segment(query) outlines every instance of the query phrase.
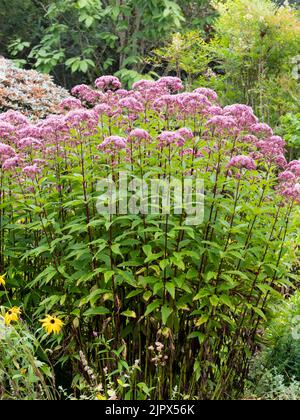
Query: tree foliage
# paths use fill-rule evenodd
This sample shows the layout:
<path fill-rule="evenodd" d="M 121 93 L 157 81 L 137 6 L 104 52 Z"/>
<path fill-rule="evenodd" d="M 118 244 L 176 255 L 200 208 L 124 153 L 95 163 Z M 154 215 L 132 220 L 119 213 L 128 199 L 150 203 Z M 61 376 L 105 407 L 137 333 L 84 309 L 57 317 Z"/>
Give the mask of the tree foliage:
<path fill-rule="evenodd" d="M 24 1 L 12 0 L 12 2 L 4 1 L 0 11 L 0 22 L 2 29 L 0 44 L 0 53 L 18 59 L 18 63 L 22 65 L 27 64 L 43 72 L 52 72 L 61 84 L 68 86 L 83 80 L 92 81 L 98 73 L 111 73 L 121 70 L 120 76 L 127 81 L 133 81 L 139 78 L 137 74 L 145 70 L 141 57 L 156 47 L 173 32 L 179 30 L 186 21 L 190 27 L 197 25 L 201 22 L 203 27 L 208 22 L 211 11 L 208 0 L 199 0 L 191 2 L 180 0 L 61 0 L 54 1 L 44 0 Z M 190 15 L 195 17 L 190 20 Z"/>
<path fill-rule="evenodd" d="M 225 87 L 224 91 L 230 101 L 240 101 L 252 105 L 260 117 L 268 121 L 277 122 L 279 116 L 298 107 L 300 95 L 299 84 L 293 74 L 294 65 L 294 58 L 300 54 L 300 24 L 298 12 L 289 5 L 279 6 L 271 0 L 254 0 L 250 2 L 245 0 L 228 0 L 216 4 L 219 15 L 215 25 L 217 36 L 212 44 L 213 57 L 220 63 L 220 67 L 225 73 Z"/>

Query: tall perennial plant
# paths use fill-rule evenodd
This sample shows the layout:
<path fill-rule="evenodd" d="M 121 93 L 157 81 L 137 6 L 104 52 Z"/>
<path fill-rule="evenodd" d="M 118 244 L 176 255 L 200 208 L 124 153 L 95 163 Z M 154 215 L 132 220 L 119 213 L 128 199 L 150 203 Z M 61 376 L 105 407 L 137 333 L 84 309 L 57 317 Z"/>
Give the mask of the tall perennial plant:
<path fill-rule="evenodd" d="M 267 125 L 260 123 L 250 107 L 237 104 L 222 108 L 214 91 L 204 88 L 185 93 L 180 78 L 167 77 L 154 81 L 141 80 L 130 91 L 124 90 L 116 77 L 104 76 L 96 80 L 96 90 L 81 84 L 72 90 L 73 97 L 62 101 L 62 115 L 50 116 L 34 125 L 17 111 L 0 114 L 0 275 L 6 274 L 6 292 L 1 293 L 2 305 L 21 307 L 27 324 L 40 329 L 39 319 L 49 314 L 64 321 L 60 335 L 39 336 L 52 349 L 51 358 L 64 384 L 72 381 L 63 371 L 72 372 L 74 388 L 79 388 L 82 377 L 87 385 L 101 389 L 103 398 L 179 398 L 224 399 L 237 396 L 242 390 L 250 356 L 255 350 L 273 299 L 279 299 L 281 289 L 291 285 L 290 265 L 294 262 L 287 260 L 290 215 L 300 199 L 300 161 L 286 162 L 284 141 Z M 157 189 L 155 211 L 149 211 L 154 198 L 146 194 L 147 187 L 154 180 L 178 184 L 184 193 L 186 180 L 201 180 L 205 188 L 200 201 L 191 192 L 188 199 L 205 210 L 203 215 L 191 225 L 187 208 L 172 202 L 170 190 Z M 119 185 L 125 174 L 128 179 L 128 191 L 114 190 L 111 196 L 103 194 L 108 184 Z M 136 204 L 124 211 L 124 199 Z M 137 180 L 143 180 L 139 189 Z"/>

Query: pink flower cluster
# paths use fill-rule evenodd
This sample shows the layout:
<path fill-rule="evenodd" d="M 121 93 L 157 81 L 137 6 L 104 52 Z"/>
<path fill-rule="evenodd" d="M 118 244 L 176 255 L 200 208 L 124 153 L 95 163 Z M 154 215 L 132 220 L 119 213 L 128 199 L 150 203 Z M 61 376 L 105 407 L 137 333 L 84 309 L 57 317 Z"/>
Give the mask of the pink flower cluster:
<path fill-rule="evenodd" d="M 286 165 L 284 172 L 280 173 L 278 178 L 279 180 L 279 190 L 284 197 L 288 198 L 300 203 L 300 161 L 293 161 Z"/>
<path fill-rule="evenodd" d="M 131 143 L 135 142 L 135 140 L 142 141 L 140 140 L 150 141 L 151 138 L 149 133 L 145 130 L 144 129 L 136 128 L 129 133 L 128 141 Z"/>
<path fill-rule="evenodd" d="M 97 88 L 103 90 L 103 91 L 112 90 L 116 90 L 121 88 L 121 84 L 118 78 L 113 76 L 103 76 L 97 79 L 96 78 L 95 84 Z"/>
<path fill-rule="evenodd" d="M 114 154 L 115 152 L 126 148 L 127 142 L 128 141 L 124 138 L 119 136 L 112 136 L 105 138 L 105 140 L 98 146 L 98 150 L 103 151 L 106 153 Z"/>
<path fill-rule="evenodd" d="M 117 156 L 130 160 L 134 146 L 143 147 L 150 143 L 155 145 L 158 150 L 171 149 L 173 154 L 179 156 L 192 156 L 196 160 L 204 157 L 208 159 L 221 152 L 229 175 L 236 170 L 251 170 L 267 166 L 285 170 L 279 176 L 279 191 L 283 196 L 298 199 L 298 186 L 300 182 L 300 163 L 297 161 L 287 164 L 285 157 L 285 142 L 281 137 L 274 135 L 273 131 L 267 124 L 259 122 L 251 107 L 239 104 L 223 107 L 218 104 L 218 95 L 213 90 L 203 87 L 190 92 L 182 92 L 184 87 L 180 79 L 173 77 L 163 77 L 157 81 L 149 80 L 141 80 L 135 83 L 131 90 L 122 89 L 121 82 L 114 76 L 104 76 L 97 79 L 95 83 L 97 89 L 84 85 L 75 86 L 72 90 L 73 97 L 66 98 L 61 102 L 61 115 L 52 115 L 33 124 L 30 120 L 19 112 L 11 111 L 0 114 L 0 170 L 14 175 L 20 174 L 30 180 L 42 175 L 44 167 L 50 166 L 49 159 L 64 155 L 66 144 L 72 151 L 86 138 L 91 138 L 98 143 L 96 160 L 111 158 L 115 161 Z"/>
<path fill-rule="evenodd" d="M 250 170 L 254 170 L 256 169 L 256 165 L 254 161 L 251 157 L 243 155 L 240 155 L 233 157 L 230 161 L 228 165 L 229 168 L 245 169 Z"/>
<path fill-rule="evenodd" d="M 159 142 L 159 147 L 163 148 L 164 147 L 168 146 L 175 145 L 179 147 L 183 147 L 186 141 L 187 140 L 193 138 L 193 134 L 192 131 L 185 127 L 182 128 L 176 131 L 165 131 L 163 132 L 157 137 Z"/>

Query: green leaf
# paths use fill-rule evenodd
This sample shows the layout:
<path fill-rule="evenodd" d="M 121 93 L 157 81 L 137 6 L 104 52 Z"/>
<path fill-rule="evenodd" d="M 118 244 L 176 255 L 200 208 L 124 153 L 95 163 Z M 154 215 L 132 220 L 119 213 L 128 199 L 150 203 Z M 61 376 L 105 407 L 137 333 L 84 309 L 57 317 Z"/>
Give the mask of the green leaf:
<path fill-rule="evenodd" d="M 149 245 L 145 245 L 142 247 L 143 251 L 147 257 L 148 257 L 152 255 L 152 247 Z"/>
<path fill-rule="evenodd" d="M 217 306 L 219 302 L 219 298 L 215 295 L 214 295 L 210 297 L 210 302 L 213 307 L 216 307 Z"/>
<path fill-rule="evenodd" d="M 127 310 L 123 312 L 120 314 L 126 317 L 132 318 L 136 318 L 137 316 L 135 312 L 131 310 Z"/>
<path fill-rule="evenodd" d="M 175 298 L 175 285 L 173 283 L 169 282 L 167 282 L 166 285 L 166 289 L 169 293 L 174 300 Z"/>
<path fill-rule="evenodd" d="M 154 301 L 150 304 L 147 307 L 145 314 L 145 316 L 147 316 L 155 310 L 160 306 L 161 302 L 160 300 L 156 300 Z"/>
<path fill-rule="evenodd" d="M 88 65 L 86 61 L 82 61 L 80 64 L 79 68 L 81 72 L 86 73 L 88 69 Z"/>
<path fill-rule="evenodd" d="M 99 315 L 105 315 L 110 313 L 110 310 L 108 308 L 104 307 L 94 307 L 96 308 L 91 308 L 86 311 L 85 311 L 83 315 L 87 317 Z"/>
<path fill-rule="evenodd" d="M 189 280 L 196 279 L 198 276 L 198 270 L 197 270 L 194 268 L 190 268 L 187 273 L 186 276 L 187 279 Z"/>
<path fill-rule="evenodd" d="M 168 305 L 164 305 L 161 310 L 162 314 L 162 321 L 165 326 L 167 322 L 168 320 L 168 319 L 172 313 L 173 312 L 173 308 L 172 310 Z"/>
<path fill-rule="evenodd" d="M 199 341 L 199 343 L 203 342 L 205 338 L 205 335 L 203 333 L 196 331 L 195 331 L 190 334 L 189 333 L 188 339 L 192 339 L 197 338 Z"/>
<path fill-rule="evenodd" d="M 267 320 L 266 316 L 262 310 L 256 307 L 251 308 L 253 309 L 255 313 L 259 315 L 259 316 L 265 320 Z"/>
<path fill-rule="evenodd" d="M 104 280 L 106 284 L 108 283 L 115 274 L 115 272 L 113 271 L 108 271 L 104 273 Z"/>
<path fill-rule="evenodd" d="M 28 282 L 27 288 L 30 288 L 36 286 L 37 284 L 44 285 L 50 282 L 54 277 L 57 273 L 57 270 L 52 266 L 48 266 L 44 271 L 37 276 L 34 280 L 29 283 Z"/>
<path fill-rule="evenodd" d="M 93 16 L 88 16 L 85 20 L 85 26 L 88 28 L 90 28 L 93 24 L 95 20 Z"/>
<path fill-rule="evenodd" d="M 208 315 L 203 315 L 198 319 L 196 320 L 195 325 L 197 327 L 199 327 L 204 324 L 208 321 L 209 317 Z"/>
<path fill-rule="evenodd" d="M 120 250 L 120 244 L 115 244 L 111 246 L 112 251 L 114 254 L 119 255 L 123 257 L 123 256 Z"/>
<path fill-rule="evenodd" d="M 169 259 L 163 259 L 165 260 L 161 260 L 159 264 L 162 270 L 165 270 L 168 266 L 170 263 Z"/>
<path fill-rule="evenodd" d="M 220 301 L 234 311 L 235 307 L 233 303 L 228 295 L 221 295 L 220 297 Z"/>
<path fill-rule="evenodd" d="M 138 295 L 142 293 L 143 291 L 143 289 L 139 289 L 141 290 L 134 290 L 129 293 L 126 297 L 126 299 L 129 299 Z"/>
<path fill-rule="evenodd" d="M 84 8 L 88 6 L 89 4 L 89 0 L 78 0 L 78 4 L 79 8 Z"/>
<path fill-rule="evenodd" d="M 206 297 L 211 295 L 211 293 L 208 289 L 204 288 L 202 289 L 197 293 L 193 299 L 193 301 L 200 300 Z"/>
<path fill-rule="evenodd" d="M 149 300 L 152 296 L 152 292 L 150 291 L 146 291 L 143 295 L 143 298 L 147 303 Z"/>

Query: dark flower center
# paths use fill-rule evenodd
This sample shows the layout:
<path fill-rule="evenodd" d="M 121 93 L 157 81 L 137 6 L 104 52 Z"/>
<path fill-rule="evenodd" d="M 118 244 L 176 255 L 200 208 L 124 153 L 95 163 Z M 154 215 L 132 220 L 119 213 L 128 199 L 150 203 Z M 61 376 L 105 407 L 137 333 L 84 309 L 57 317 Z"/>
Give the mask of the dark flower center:
<path fill-rule="evenodd" d="M 56 323 L 55 322 L 55 320 L 53 319 L 49 322 L 52 324 Z"/>

